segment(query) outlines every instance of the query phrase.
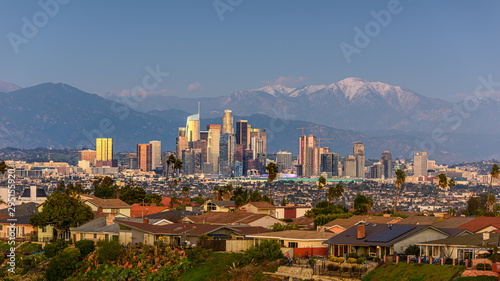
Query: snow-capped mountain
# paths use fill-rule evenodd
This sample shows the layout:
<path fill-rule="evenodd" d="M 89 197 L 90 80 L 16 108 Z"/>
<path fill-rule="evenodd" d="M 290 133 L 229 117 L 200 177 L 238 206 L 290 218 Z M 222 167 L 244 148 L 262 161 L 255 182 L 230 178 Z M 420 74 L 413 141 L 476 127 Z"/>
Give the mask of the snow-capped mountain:
<path fill-rule="evenodd" d="M 19 86 L 8 82 L 0 81 L 0 93 L 6 93 L 14 91 L 21 89 Z"/>

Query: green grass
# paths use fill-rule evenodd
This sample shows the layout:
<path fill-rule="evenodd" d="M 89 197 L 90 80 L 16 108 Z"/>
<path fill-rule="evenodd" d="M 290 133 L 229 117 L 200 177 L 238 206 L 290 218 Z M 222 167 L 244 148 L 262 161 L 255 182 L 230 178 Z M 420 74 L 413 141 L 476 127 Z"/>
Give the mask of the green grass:
<path fill-rule="evenodd" d="M 243 254 L 239 253 L 227 253 L 213 252 L 206 260 L 204 263 L 196 264 L 192 268 L 182 274 L 179 280 L 182 281 L 204 281 L 215 280 L 219 281 L 226 280 L 230 280 L 235 277 L 234 275 L 251 272 L 252 280 L 258 281 L 267 279 L 263 272 L 265 271 L 269 271 L 273 272 L 277 270 L 278 264 L 277 262 L 264 262 L 263 264 L 249 267 L 244 267 L 240 266 L 243 260 Z M 230 272 L 234 264 L 239 267 L 240 271 Z"/>
<path fill-rule="evenodd" d="M 41 247 L 41 244 L 35 243 L 26 243 L 20 246 L 16 249 L 17 251 L 28 252 L 38 252 L 39 248 L 40 245 Z"/>
<path fill-rule="evenodd" d="M 453 280 L 455 281 L 495 281 L 499 280 L 495 277 L 493 276 L 476 276 L 472 277 L 460 277 Z"/>
<path fill-rule="evenodd" d="M 384 264 L 379 268 L 369 273 L 362 281 L 393 281 L 397 280 L 416 281 L 424 281 L 428 280 L 439 281 L 447 281 L 452 280 L 464 271 L 465 267 L 461 266 L 443 265 L 417 264 L 411 264 L 402 263 L 398 264 Z"/>

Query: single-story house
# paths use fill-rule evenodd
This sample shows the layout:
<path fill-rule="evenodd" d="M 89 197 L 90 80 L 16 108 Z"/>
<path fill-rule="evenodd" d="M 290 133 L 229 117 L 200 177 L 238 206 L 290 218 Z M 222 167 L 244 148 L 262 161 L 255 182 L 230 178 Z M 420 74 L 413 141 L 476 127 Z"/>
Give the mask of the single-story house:
<path fill-rule="evenodd" d="M 144 218 L 148 218 L 150 223 L 156 225 L 160 225 L 176 223 L 180 223 L 182 219 L 183 218 L 187 216 L 193 216 L 200 215 L 203 213 L 199 212 L 196 212 L 180 210 L 168 210 L 170 211 L 166 211 L 148 215 L 144 216 Z"/>
<path fill-rule="evenodd" d="M 270 227 L 276 223 L 287 224 L 280 220 L 279 220 L 274 217 L 264 214 L 257 214 L 238 212 L 208 212 L 201 215 L 195 216 L 187 216 L 180 220 L 184 223 L 209 224 L 218 225 L 238 225 L 259 226 L 267 228 Z"/>
<path fill-rule="evenodd" d="M 492 232 L 496 232 L 500 231 L 500 217 L 478 217 L 466 223 L 462 224 L 459 228 L 466 229 L 474 233 Z"/>
<path fill-rule="evenodd" d="M 276 217 L 276 207 L 268 202 L 250 202 L 240 207 L 239 210 L 240 212 L 244 212 L 258 214 L 264 214 Z"/>
<path fill-rule="evenodd" d="M 312 207 L 300 206 L 277 206 L 276 209 L 276 217 L 279 219 L 288 219 L 286 218 L 294 219 L 296 218 L 303 217 L 307 211 L 312 209 Z"/>
<path fill-rule="evenodd" d="M 213 212 L 228 212 L 235 209 L 235 201 L 216 201 L 208 200 L 200 207 L 202 207 L 204 212 L 212 211 Z"/>
<path fill-rule="evenodd" d="M 325 243 L 329 245 L 329 253 L 336 256 L 343 256 L 351 253 L 355 253 L 359 255 L 366 254 L 372 256 L 381 258 L 385 255 L 391 255 L 404 252 L 408 246 L 419 243 L 467 234 L 471 232 L 463 229 L 452 229 L 438 228 L 427 225 L 400 225 L 374 224 L 362 223 L 348 229 L 327 240 Z"/>
<path fill-rule="evenodd" d="M 326 256 L 328 253 L 328 247 L 322 244 L 327 240 L 336 235 L 335 233 L 304 230 L 288 230 L 284 231 L 247 235 L 247 238 L 253 238 L 257 244 L 262 240 L 279 240 L 284 252 L 288 252 L 295 257 L 301 256 L 302 257 L 316 255 Z"/>
<path fill-rule="evenodd" d="M 89 195 L 81 195 L 82 201 L 92 209 L 92 211 L 100 213 L 109 213 L 116 214 L 120 213 L 126 216 L 131 217 L 131 209 L 132 207 L 123 201 L 119 199 L 103 199 L 99 198 Z"/>
<path fill-rule="evenodd" d="M 15 228 L 16 238 L 30 238 L 34 235 L 36 235 L 37 229 L 32 226 L 29 222 L 31 216 L 16 217 L 12 217 L 4 214 L 0 214 L 0 237 L 5 238 L 10 237 L 12 231 L 11 228 L 11 224 L 15 222 Z"/>
<path fill-rule="evenodd" d="M 321 230 L 327 231 L 335 233 L 340 233 L 352 227 L 361 223 L 382 224 L 394 224 L 403 220 L 401 217 L 379 216 L 365 216 L 361 215 L 359 216 L 353 216 L 349 218 L 345 219 L 338 218 L 322 226 L 318 227 Z"/>
<path fill-rule="evenodd" d="M 100 240 L 114 240 L 118 241 L 119 235 L 119 226 L 114 222 L 115 218 L 115 214 L 101 214 L 96 218 L 72 230 L 73 241 L 76 242 L 82 240 L 92 240 L 96 242 Z"/>

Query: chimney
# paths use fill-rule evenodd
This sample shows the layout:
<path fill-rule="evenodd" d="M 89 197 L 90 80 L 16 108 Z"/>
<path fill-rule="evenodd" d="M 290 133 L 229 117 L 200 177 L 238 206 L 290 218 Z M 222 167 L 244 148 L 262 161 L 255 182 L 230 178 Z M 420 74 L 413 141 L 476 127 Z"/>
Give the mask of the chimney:
<path fill-rule="evenodd" d="M 357 239 L 361 239 L 365 238 L 365 225 L 363 224 L 358 224 L 357 227 Z"/>
<path fill-rule="evenodd" d="M 490 233 L 488 232 L 484 232 L 483 235 L 483 240 L 489 240 L 490 238 Z"/>
<path fill-rule="evenodd" d="M 106 226 L 110 225 L 114 223 L 115 216 L 112 214 L 107 214 L 106 219 Z"/>
<path fill-rule="evenodd" d="M 36 197 L 36 193 L 37 187 L 35 186 L 30 186 L 30 200 L 32 201 L 36 201 L 37 195 Z"/>
<path fill-rule="evenodd" d="M 145 224 L 149 224 L 149 218 L 143 218 L 143 223 Z"/>

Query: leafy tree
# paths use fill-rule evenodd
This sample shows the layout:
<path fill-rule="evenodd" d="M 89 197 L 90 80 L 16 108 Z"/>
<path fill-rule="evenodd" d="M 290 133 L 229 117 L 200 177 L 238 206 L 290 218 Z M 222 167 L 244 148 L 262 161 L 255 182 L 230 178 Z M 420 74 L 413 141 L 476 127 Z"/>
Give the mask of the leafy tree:
<path fill-rule="evenodd" d="M 245 251 L 244 258 L 247 264 L 253 261 L 259 263 L 265 260 L 272 261 L 284 258 L 283 254 L 281 250 L 281 243 L 277 240 L 261 240 L 258 246 L 252 247 Z"/>
<path fill-rule="evenodd" d="M 319 193 L 323 188 L 325 184 L 326 186 L 326 179 L 322 176 L 320 176 L 319 180 L 318 178 L 318 183 L 317 194 L 315 206 L 317 205 L 319 197 Z"/>
<path fill-rule="evenodd" d="M 437 194 L 439 189 L 446 189 L 448 186 L 448 180 L 445 174 L 443 173 L 442 172 L 439 176 L 439 182 L 437 187 L 436 188 L 434 202 L 433 212 L 435 212 L 435 208 L 437 199 Z"/>
<path fill-rule="evenodd" d="M 395 183 L 396 187 L 395 198 L 394 209 L 393 213 L 397 213 L 397 209 L 398 193 L 406 179 L 406 174 L 403 170 L 399 169 L 396 172 L 396 181 Z"/>
<path fill-rule="evenodd" d="M 500 177 L 500 169 L 498 165 L 497 164 L 493 164 L 492 169 L 490 173 L 491 177 L 490 182 L 488 195 L 492 194 L 491 193 L 491 190 L 493 178 L 499 179 Z"/>
<path fill-rule="evenodd" d="M 231 199 L 233 189 L 232 185 L 226 185 L 222 187 L 222 196 L 223 200 L 227 201 Z"/>
<path fill-rule="evenodd" d="M 35 213 L 30 219 L 29 223 L 34 226 L 39 227 L 44 227 L 48 225 L 53 226 L 56 231 L 56 237 L 59 237 L 60 233 L 68 231 L 72 227 L 76 227 L 94 218 L 94 215 L 90 207 L 86 205 L 79 200 L 69 195 L 62 193 L 52 193 L 43 204 L 43 208 L 41 212 Z"/>
<path fill-rule="evenodd" d="M 184 186 L 182 189 L 182 194 L 185 198 L 185 201 L 187 201 L 189 193 L 189 188 L 188 186 Z"/>
<path fill-rule="evenodd" d="M 103 263 L 105 263 L 111 261 L 115 261 L 121 256 L 122 252 L 122 248 L 119 242 L 114 240 L 108 241 L 102 240 L 97 243 L 98 248 L 97 251 L 99 260 Z"/>
<path fill-rule="evenodd" d="M 405 251 L 405 254 L 408 255 L 420 256 L 420 247 L 416 245 L 410 245 L 410 247 L 409 245 Z"/>
<path fill-rule="evenodd" d="M 275 232 L 289 230 L 294 230 L 298 229 L 298 227 L 295 223 L 290 225 L 285 224 L 275 223 L 275 224 L 271 226 L 271 230 Z"/>
<path fill-rule="evenodd" d="M 119 199 L 120 199 L 130 205 L 131 205 L 135 203 L 140 203 L 145 202 L 145 198 L 146 194 L 145 190 L 141 187 L 133 184 L 134 183 L 129 183 L 123 187 L 119 189 Z"/>
<path fill-rule="evenodd" d="M 259 191 L 256 190 L 250 194 L 250 197 L 248 202 L 269 202 L 269 203 L 274 205 L 274 203 L 271 198 L 270 198 L 266 195 L 262 196 Z"/>
<path fill-rule="evenodd" d="M 47 266 L 47 270 L 45 276 L 47 280 L 63 280 L 67 278 L 76 268 L 76 264 L 80 261 L 81 255 L 79 248 L 66 248 L 58 255 L 50 260 Z"/>
<path fill-rule="evenodd" d="M 333 186 L 333 185 L 329 187 L 328 196 L 328 200 L 330 203 L 335 199 L 337 205 L 338 203 L 338 199 L 341 198 L 344 192 L 344 189 L 341 183 L 339 183 L 335 186 Z"/>
<path fill-rule="evenodd" d="M 366 196 L 362 194 L 358 194 L 355 196 L 354 203 L 354 209 L 360 214 L 364 214 L 368 213 L 368 212 L 373 205 L 373 200 L 369 200 L 370 197 L 366 197 Z"/>
<path fill-rule="evenodd" d="M 314 226 L 316 229 L 319 225 L 320 226 L 324 225 L 336 219 L 346 219 L 351 217 L 354 215 L 351 213 L 338 213 L 334 214 L 323 214 L 317 215 L 314 219 Z"/>
<path fill-rule="evenodd" d="M 269 188 L 269 196 L 271 199 L 272 195 L 271 191 L 272 189 L 272 183 L 276 178 L 278 173 L 278 169 L 277 165 L 273 162 L 271 162 L 266 166 L 266 170 L 268 174 Z"/>
<path fill-rule="evenodd" d="M 151 204 L 149 205 L 156 204 L 156 206 L 161 206 L 162 204 L 162 198 L 160 195 L 156 194 L 146 194 L 144 197 L 144 202 L 147 204 Z"/>
<path fill-rule="evenodd" d="M 0 161 L 0 174 L 3 174 L 7 172 L 8 168 L 8 167 L 4 161 Z"/>
<path fill-rule="evenodd" d="M 118 186 L 115 185 L 112 179 L 108 176 L 104 177 L 105 178 L 100 177 L 94 180 L 93 184 L 94 188 L 94 194 L 96 197 L 103 198 L 116 198 L 118 190 Z"/>
<path fill-rule="evenodd" d="M 80 240 L 75 243 L 75 247 L 79 249 L 82 256 L 84 257 L 91 253 L 95 250 L 95 246 L 94 241 L 90 240 Z"/>

